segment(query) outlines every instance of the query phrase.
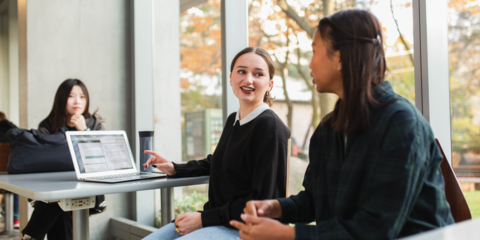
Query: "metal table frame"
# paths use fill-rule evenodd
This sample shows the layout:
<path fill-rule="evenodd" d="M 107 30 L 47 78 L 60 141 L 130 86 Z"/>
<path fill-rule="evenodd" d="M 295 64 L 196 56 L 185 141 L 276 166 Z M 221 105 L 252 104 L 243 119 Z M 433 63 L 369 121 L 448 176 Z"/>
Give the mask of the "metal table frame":
<path fill-rule="evenodd" d="M 52 202 L 62 199 L 68 199 L 86 197 L 105 194 L 110 194 L 157 189 L 162 188 L 162 221 L 169 221 L 172 219 L 164 220 L 163 216 L 173 216 L 173 187 L 187 186 L 191 185 L 206 184 L 209 182 L 209 176 L 185 178 L 160 178 L 109 184 L 110 183 L 99 183 L 78 181 L 74 172 L 58 172 L 54 173 L 16 174 L 14 175 L 0 174 L 0 188 L 20 195 L 31 199 L 43 201 Z M 73 211 L 73 240 L 82 240 L 89 239 L 89 211 L 87 209 Z"/>
<path fill-rule="evenodd" d="M 15 237 L 19 235 L 19 231 L 13 228 L 13 222 L 14 216 L 13 218 L 14 205 L 13 194 L 9 192 L 4 192 L 1 194 L 4 194 L 5 206 L 4 227 L 4 231 L 0 233 L 0 239 L 3 238 L 10 238 Z"/>

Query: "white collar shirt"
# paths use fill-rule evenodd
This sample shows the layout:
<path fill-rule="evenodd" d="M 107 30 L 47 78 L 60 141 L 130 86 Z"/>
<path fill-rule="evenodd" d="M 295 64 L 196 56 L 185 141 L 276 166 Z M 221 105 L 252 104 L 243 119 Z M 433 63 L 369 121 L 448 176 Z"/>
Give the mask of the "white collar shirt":
<path fill-rule="evenodd" d="M 264 103 L 258 107 L 242 119 L 240 121 L 239 116 L 239 111 L 237 111 L 235 119 L 233 126 L 235 126 L 235 124 L 238 120 L 240 125 L 241 126 L 253 120 L 266 110 L 270 109 L 269 105 L 266 103 Z"/>

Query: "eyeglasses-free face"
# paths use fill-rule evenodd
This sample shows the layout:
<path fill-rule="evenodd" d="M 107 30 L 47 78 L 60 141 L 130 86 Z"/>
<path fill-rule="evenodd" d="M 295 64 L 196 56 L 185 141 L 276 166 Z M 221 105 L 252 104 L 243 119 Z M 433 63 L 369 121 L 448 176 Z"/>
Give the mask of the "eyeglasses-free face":
<path fill-rule="evenodd" d="M 312 50 L 313 52 L 311 61 L 309 65 L 311 71 L 310 75 L 313 77 L 312 81 L 316 86 L 316 91 L 320 93 L 332 93 L 337 94 L 341 99 L 343 96 L 343 86 L 341 70 L 340 52 L 338 51 L 333 52 L 333 54 L 328 52 L 328 43 L 320 37 L 320 33 L 316 30 L 312 44 Z"/>
<path fill-rule="evenodd" d="M 87 102 L 87 100 L 83 92 L 81 87 L 77 85 L 74 85 L 69 95 L 66 106 L 67 113 L 70 115 L 75 115 L 82 114 L 85 110 Z"/>
<path fill-rule="evenodd" d="M 262 57 L 254 53 L 246 53 L 239 57 L 235 63 L 233 70 L 230 76 L 230 84 L 236 97 L 238 98 L 241 104 L 256 105 L 263 103 L 263 99 L 266 92 L 273 86 L 273 82 L 270 78 L 269 74 L 268 65 Z"/>

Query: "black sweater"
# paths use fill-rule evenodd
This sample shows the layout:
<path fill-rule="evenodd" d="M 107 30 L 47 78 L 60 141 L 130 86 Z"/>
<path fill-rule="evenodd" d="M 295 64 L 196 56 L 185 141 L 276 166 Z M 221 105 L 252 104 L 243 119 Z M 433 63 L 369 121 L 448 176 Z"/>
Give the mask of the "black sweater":
<path fill-rule="evenodd" d="M 234 124 L 236 113 L 231 114 L 228 118 L 218 144 L 214 153 L 205 159 L 198 161 L 194 160 L 184 164 L 174 164 L 176 172 L 175 177 L 180 177 L 210 175 L 209 190 L 209 200 L 204 206 L 204 210 L 201 214 L 202 223 L 203 227 L 219 225 L 230 227 L 229 221 L 233 219 L 241 221 L 240 216 L 247 201 L 251 200 L 270 199 L 286 196 L 286 171 L 288 140 L 290 136 L 290 131 L 274 112 L 270 110 L 266 110 L 251 121 L 241 126 L 238 121 Z"/>

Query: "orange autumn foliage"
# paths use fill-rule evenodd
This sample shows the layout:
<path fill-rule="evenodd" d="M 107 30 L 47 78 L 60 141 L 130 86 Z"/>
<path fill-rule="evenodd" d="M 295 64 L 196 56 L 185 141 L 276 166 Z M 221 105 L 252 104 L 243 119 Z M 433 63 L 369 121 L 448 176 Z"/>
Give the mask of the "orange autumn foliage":
<path fill-rule="evenodd" d="M 182 13 L 180 19 L 181 23 L 180 50 L 181 60 L 180 67 L 187 72 L 192 72 L 195 74 L 204 75 L 202 74 L 213 76 L 221 72 L 221 36 L 220 13 L 220 0 L 211 0 L 206 3 L 202 4 L 197 7 L 203 13 L 199 14 L 195 11 L 186 11 Z M 189 86 L 182 83 L 182 87 Z"/>
<path fill-rule="evenodd" d="M 468 6 L 468 10 L 472 15 L 477 16 L 479 15 L 480 11 L 480 6 L 477 6 L 479 5 L 474 3 L 478 1 L 476 0 L 449 0 L 448 3 L 448 7 L 451 9 L 455 9 L 455 11 L 465 10 Z"/>

